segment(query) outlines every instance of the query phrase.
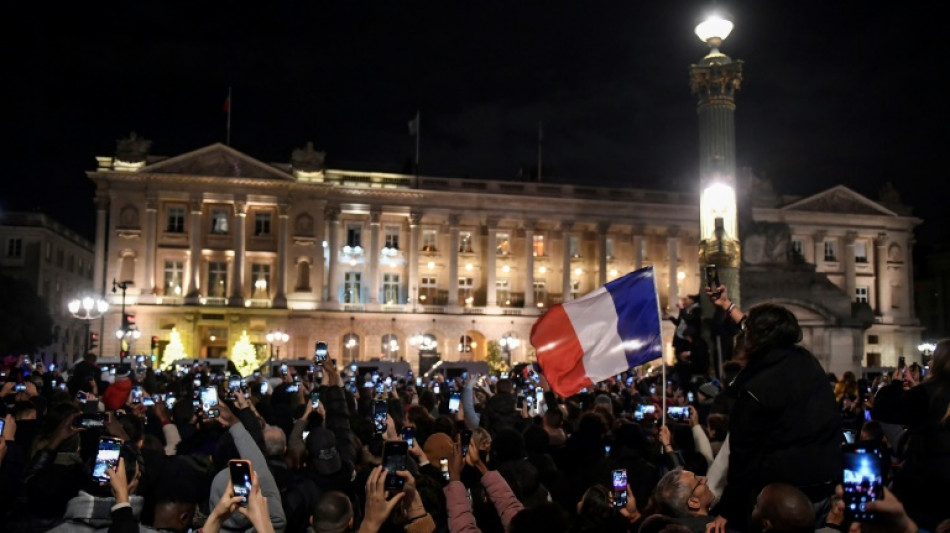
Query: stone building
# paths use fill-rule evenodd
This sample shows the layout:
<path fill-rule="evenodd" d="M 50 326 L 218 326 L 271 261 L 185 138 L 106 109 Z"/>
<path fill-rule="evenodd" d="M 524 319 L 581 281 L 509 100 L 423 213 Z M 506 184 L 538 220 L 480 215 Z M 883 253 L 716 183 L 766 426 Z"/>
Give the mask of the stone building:
<path fill-rule="evenodd" d="M 484 359 L 488 341 L 517 339 L 510 355 L 513 363 L 531 358 L 530 326 L 549 305 L 581 296 L 611 279 L 646 265 L 654 265 L 663 309 L 675 311 L 677 296 L 699 292 L 699 210 L 696 195 L 656 190 L 614 189 L 549 183 L 481 180 L 327 169 L 311 145 L 293 152 L 290 163 L 265 163 L 220 143 L 173 157 L 148 156 L 146 142 L 132 138 L 114 157 L 98 157 L 98 168 L 87 175 L 97 185 L 96 288 L 127 280 L 126 303 L 145 339 L 155 335 L 164 343 L 173 327 L 180 333 L 188 356 L 212 357 L 226 354 L 244 330 L 255 344 L 266 345 L 266 332 L 280 329 L 291 337 L 281 357 L 309 358 L 316 341 L 325 340 L 337 360 L 400 359 L 425 368 L 432 360 Z M 801 301 L 802 293 L 785 299 L 795 303 L 829 369 L 857 367 L 865 360 L 864 335 L 875 335 L 881 358 L 868 361 L 884 365 L 915 342 L 908 261 L 915 219 L 901 215 L 848 189 L 837 187 L 810 198 L 754 208 L 753 216 L 761 221 L 787 224 L 791 229 L 785 246 L 813 265 L 819 247 L 815 271 L 843 303 L 830 311 L 822 301 Z M 867 302 L 873 317 L 851 324 L 851 303 Z M 782 294 L 757 295 L 753 289 L 745 301 L 783 298 Z M 120 314 L 110 313 L 106 332 L 119 326 Z M 114 340 L 105 336 L 104 354 L 118 351 Z M 850 342 L 845 343 L 829 330 L 843 330 Z M 664 322 L 667 339 L 672 335 L 672 323 Z M 149 347 L 133 346 L 132 352 L 145 352 Z M 109 294 L 115 310 L 122 302 Z M 752 258 L 761 268 L 768 260 Z"/>

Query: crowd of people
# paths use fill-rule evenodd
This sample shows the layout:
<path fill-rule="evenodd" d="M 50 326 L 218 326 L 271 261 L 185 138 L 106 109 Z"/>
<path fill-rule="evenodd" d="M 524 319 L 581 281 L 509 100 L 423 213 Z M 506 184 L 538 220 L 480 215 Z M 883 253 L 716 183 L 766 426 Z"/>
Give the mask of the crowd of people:
<path fill-rule="evenodd" d="M 565 399 L 552 392 L 539 368 L 520 364 L 505 374 L 420 377 L 359 375 L 330 357 L 299 373 L 290 368 L 276 380 L 265 374 L 240 377 L 234 368 L 219 371 L 202 364 L 162 372 L 144 361 L 102 371 L 92 353 L 66 372 L 49 370 L 22 357 L 4 370 L 2 434 L 0 441 L 0 531 L 107 531 L 408 532 L 706 532 L 950 531 L 950 339 L 939 342 L 928 370 L 912 364 L 871 380 L 830 376 L 800 343 L 801 330 L 793 314 L 778 305 L 758 305 L 745 313 L 718 292 L 713 303 L 738 331 L 736 357 L 724 363 L 717 379 L 708 375 L 708 358 L 669 368 L 631 369 Z M 881 469 L 879 485 L 861 484 L 861 501 L 849 488 L 849 454 L 867 451 Z M 678 354 L 697 350 L 696 300 L 686 302 L 675 344 Z"/>

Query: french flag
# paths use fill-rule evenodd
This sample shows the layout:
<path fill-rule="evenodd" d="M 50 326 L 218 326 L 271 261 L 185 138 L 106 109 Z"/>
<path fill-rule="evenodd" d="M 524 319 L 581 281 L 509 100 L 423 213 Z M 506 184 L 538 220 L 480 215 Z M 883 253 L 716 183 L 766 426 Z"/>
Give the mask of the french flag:
<path fill-rule="evenodd" d="M 658 295 L 653 267 L 649 266 L 630 273 L 607 284 L 581 298 L 551 307 L 533 326 L 530 340 L 536 351 L 539 366 L 554 391 L 563 397 L 568 397 L 591 385 L 634 367 L 659 358 L 662 354 L 661 322 Z"/>

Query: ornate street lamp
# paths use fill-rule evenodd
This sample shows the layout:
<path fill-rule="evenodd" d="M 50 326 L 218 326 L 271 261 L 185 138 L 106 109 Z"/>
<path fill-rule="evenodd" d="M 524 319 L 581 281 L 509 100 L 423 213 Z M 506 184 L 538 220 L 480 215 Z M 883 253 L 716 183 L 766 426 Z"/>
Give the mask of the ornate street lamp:
<path fill-rule="evenodd" d="M 90 344 L 91 333 L 90 328 L 91 321 L 101 318 L 108 311 L 109 307 L 108 302 L 103 299 L 96 296 L 87 295 L 75 298 L 67 303 L 67 308 L 72 316 L 85 322 L 85 329 L 84 354 L 89 352 L 92 348 Z"/>
<path fill-rule="evenodd" d="M 512 333 L 508 333 L 501 337 L 499 344 L 505 354 L 509 368 L 511 365 L 511 354 L 513 350 L 519 347 L 521 342 L 519 338 Z"/>
<path fill-rule="evenodd" d="M 275 359 L 275 347 L 276 349 L 276 359 L 280 359 L 279 355 L 280 347 L 289 341 L 289 334 L 280 330 L 275 330 L 266 334 L 265 337 L 270 346 L 270 358 Z"/>

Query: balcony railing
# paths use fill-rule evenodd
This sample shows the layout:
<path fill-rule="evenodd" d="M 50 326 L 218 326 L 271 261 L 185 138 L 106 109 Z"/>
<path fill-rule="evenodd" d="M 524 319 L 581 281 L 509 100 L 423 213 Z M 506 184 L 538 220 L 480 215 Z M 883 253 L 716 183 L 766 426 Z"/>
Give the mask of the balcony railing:
<path fill-rule="evenodd" d="M 212 307 L 222 307 L 227 306 L 228 300 L 226 297 L 203 297 L 201 301 L 202 305 Z"/>
<path fill-rule="evenodd" d="M 252 298 L 245 300 L 245 307 L 254 308 L 270 308 L 272 305 L 272 300 L 265 298 Z"/>

